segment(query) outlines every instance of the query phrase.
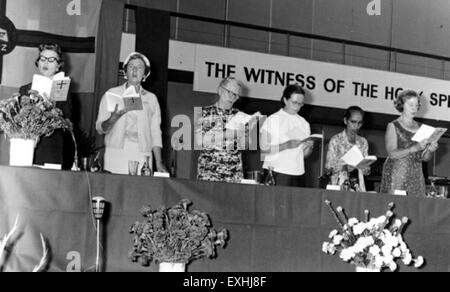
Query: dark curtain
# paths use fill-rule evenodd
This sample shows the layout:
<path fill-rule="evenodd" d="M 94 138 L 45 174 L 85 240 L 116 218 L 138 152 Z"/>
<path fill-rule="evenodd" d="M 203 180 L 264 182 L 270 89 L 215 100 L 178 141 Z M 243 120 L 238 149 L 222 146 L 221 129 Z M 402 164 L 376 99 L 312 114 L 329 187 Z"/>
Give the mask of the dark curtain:
<path fill-rule="evenodd" d="M 95 75 L 96 79 L 95 88 L 94 101 L 90 115 L 90 134 L 92 135 L 96 134 L 95 123 L 101 98 L 106 91 L 110 88 L 118 85 L 118 65 L 120 61 L 120 54 L 121 40 L 123 28 L 123 22 L 124 0 L 108 0 L 102 2 L 101 10 L 98 29 L 96 49 L 96 70 Z M 98 144 L 103 144 L 103 136 L 101 139 L 97 139 Z"/>
<path fill-rule="evenodd" d="M 163 156 L 167 167 L 169 167 L 170 145 L 170 121 L 167 109 L 167 95 L 168 73 L 169 44 L 170 32 L 170 13 L 168 12 L 138 7 L 136 9 L 136 50 L 149 58 L 151 63 L 151 75 L 143 85 L 148 90 L 154 93 L 157 97 L 161 108 L 162 118 L 162 123 L 161 127 L 163 134 Z"/>

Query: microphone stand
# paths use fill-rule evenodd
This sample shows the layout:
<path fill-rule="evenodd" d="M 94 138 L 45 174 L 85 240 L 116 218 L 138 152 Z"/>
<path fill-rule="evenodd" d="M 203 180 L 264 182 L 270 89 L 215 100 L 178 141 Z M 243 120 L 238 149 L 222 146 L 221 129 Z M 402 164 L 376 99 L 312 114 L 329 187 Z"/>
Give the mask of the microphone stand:
<path fill-rule="evenodd" d="M 92 202 L 93 206 L 92 206 L 95 219 L 96 219 L 96 257 L 95 272 L 100 272 L 100 240 L 101 220 L 102 218 L 104 213 L 105 203 L 105 199 L 102 197 L 93 197 Z"/>

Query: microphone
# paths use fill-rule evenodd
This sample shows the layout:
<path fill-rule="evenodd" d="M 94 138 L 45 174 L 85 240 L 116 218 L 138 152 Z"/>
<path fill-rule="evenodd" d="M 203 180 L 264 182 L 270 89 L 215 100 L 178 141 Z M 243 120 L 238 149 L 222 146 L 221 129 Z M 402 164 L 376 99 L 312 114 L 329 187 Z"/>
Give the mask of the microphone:
<path fill-rule="evenodd" d="M 96 223 L 97 238 L 96 242 L 97 250 L 95 272 L 100 272 L 100 233 L 101 219 L 103 218 L 106 202 L 106 201 L 103 197 L 99 196 L 92 198 L 92 206 L 93 214 L 96 220 L 97 225 Z"/>
<path fill-rule="evenodd" d="M 100 196 L 99 196 L 92 198 L 92 207 L 94 216 L 96 220 L 101 220 L 103 216 L 106 202 L 104 198 Z"/>

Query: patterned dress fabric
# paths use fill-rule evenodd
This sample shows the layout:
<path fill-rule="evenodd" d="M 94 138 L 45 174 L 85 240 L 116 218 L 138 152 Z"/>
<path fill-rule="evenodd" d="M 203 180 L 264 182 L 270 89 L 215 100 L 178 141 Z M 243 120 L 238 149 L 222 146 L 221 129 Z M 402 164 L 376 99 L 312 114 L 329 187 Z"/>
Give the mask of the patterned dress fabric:
<path fill-rule="evenodd" d="M 234 108 L 228 109 L 223 109 L 214 105 L 202 108 L 202 114 L 198 121 L 196 132 L 201 131 L 203 139 L 202 152 L 198 159 L 198 164 L 197 179 L 205 181 L 219 181 L 233 183 L 239 183 L 243 178 L 243 171 L 241 154 L 238 147 L 238 138 L 236 134 L 233 139 L 225 139 L 225 127 L 227 123 L 234 115 L 238 113 L 238 110 Z M 205 139 L 207 132 L 214 134 L 212 139 Z"/>
<path fill-rule="evenodd" d="M 421 151 L 412 153 L 405 157 L 397 159 L 388 157 L 385 162 L 383 168 L 383 172 L 380 191 L 383 193 L 388 193 L 393 194 L 397 190 L 402 190 L 406 191 L 408 195 L 422 196 L 426 196 L 425 182 L 422 167 Z M 414 135 L 414 133 L 402 127 L 399 121 L 395 120 L 393 124 L 395 128 L 397 137 L 398 149 L 405 149 L 413 146 L 416 142 L 411 140 Z"/>
<path fill-rule="evenodd" d="M 348 179 L 348 173 L 342 169 L 346 163 L 341 159 L 355 144 L 359 149 L 365 158 L 368 154 L 368 143 L 366 139 L 358 135 L 356 137 L 356 144 L 350 143 L 345 130 L 344 131 L 335 135 L 331 138 L 329 143 L 328 148 L 326 159 L 326 169 L 333 169 L 331 177 L 331 182 L 334 184 L 338 184 L 339 178 Z M 363 175 L 370 175 L 370 166 L 363 169 Z M 347 171 L 351 172 L 355 170 L 352 166 L 347 166 Z"/>

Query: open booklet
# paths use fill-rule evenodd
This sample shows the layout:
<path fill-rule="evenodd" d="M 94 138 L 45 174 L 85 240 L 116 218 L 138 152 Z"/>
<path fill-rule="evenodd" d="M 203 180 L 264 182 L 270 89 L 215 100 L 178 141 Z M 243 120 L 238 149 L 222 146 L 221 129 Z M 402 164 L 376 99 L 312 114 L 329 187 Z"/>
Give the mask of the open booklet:
<path fill-rule="evenodd" d="M 428 138 L 430 143 L 437 142 L 441 137 L 447 130 L 446 128 L 437 128 L 423 124 L 422 125 L 412 138 L 412 141 L 420 142 Z"/>
<path fill-rule="evenodd" d="M 346 164 L 359 169 L 369 166 L 374 163 L 377 159 L 377 157 L 372 155 L 373 156 L 368 156 L 364 157 L 362 153 L 356 145 L 355 145 L 345 154 L 341 158 Z"/>
<path fill-rule="evenodd" d="M 307 141 L 311 141 L 315 142 L 315 141 L 323 139 L 323 135 L 321 134 L 312 134 L 306 138 L 302 140 L 302 143 L 309 142 Z"/>
<path fill-rule="evenodd" d="M 51 78 L 42 75 L 36 74 L 33 77 L 32 85 L 31 89 L 37 91 L 40 95 L 44 96 L 44 94 L 51 99 L 57 101 L 66 101 L 68 96 L 69 88 L 71 83 L 71 79 L 66 76 L 64 72 L 60 72 Z"/>
<path fill-rule="evenodd" d="M 142 99 L 136 91 L 134 86 L 129 86 L 121 96 L 114 93 L 108 92 L 106 93 L 107 97 L 107 110 L 110 112 L 114 112 L 116 105 L 118 105 L 118 110 L 121 110 L 125 108 L 129 111 L 139 110 L 143 110 L 143 106 Z"/>
<path fill-rule="evenodd" d="M 290 140 L 297 140 L 302 139 L 298 137 L 303 137 L 304 135 L 304 131 L 299 128 L 296 127 L 291 129 L 286 133 L 287 138 Z M 315 141 L 323 139 L 323 135 L 321 134 L 312 134 L 310 135 L 304 139 L 301 140 L 301 143 L 304 143 L 310 141 L 316 142 Z"/>
<path fill-rule="evenodd" d="M 254 119 L 255 119 L 262 116 L 260 112 L 259 111 L 251 115 L 239 111 L 238 113 L 234 115 L 231 119 L 226 125 L 226 129 L 233 130 L 238 130 Z"/>

